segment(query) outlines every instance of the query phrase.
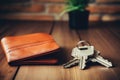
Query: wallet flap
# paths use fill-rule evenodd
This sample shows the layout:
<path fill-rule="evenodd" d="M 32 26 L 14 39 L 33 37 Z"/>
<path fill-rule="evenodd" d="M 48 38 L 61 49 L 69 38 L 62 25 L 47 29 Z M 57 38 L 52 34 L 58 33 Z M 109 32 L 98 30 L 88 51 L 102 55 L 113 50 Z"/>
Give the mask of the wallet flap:
<path fill-rule="evenodd" d="M 5 37 L 1 40 L 3 48 L 5 52 L 7 59 L 8 63 L 11 62 L 23 60 L 38 56 L 42 56 L 48 54 L 49 54 L 54 51 L 56 51 L 60 48 L 59 47 L 54 40 L 51 35 L 43 33 L 34 33 L 36 34 L 31 34 L 19 36 L 7 37 Z"/>

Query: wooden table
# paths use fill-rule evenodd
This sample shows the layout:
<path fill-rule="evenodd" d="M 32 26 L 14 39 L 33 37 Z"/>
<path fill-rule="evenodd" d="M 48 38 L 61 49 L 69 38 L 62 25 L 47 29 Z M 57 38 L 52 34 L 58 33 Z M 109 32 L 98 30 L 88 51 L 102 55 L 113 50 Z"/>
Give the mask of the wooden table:
<path fill-rule="evenodd" d="M 95 63 L 91 64 L 84 70 L 80 70 L 78 66 L 73 67 L 68 69 L 64 69 L 62 65 L 63 64 L 57 65 L 38 65 L 28 66 L 30 65 L 22 66 L 10 66 L 8 65 L 3 51 L 0 45 L 0 80 L 120 80 L 120 26 L 119 22 L 104 22 L 106 23 L 100 22 L 91 22 L 89 26 L 90 28 L 86 30 L 73 30 L 69 29 L 68 24 L 67 22 L 56 22 L 54 26 L 53 22 L 45 21 L 6 21 L 2 23 L 0 23 L 0 39 L 5 36 L 14 36 L 32 33 L 41 32 L 47 33 L 51 34 L 62 49 L 61 53 L 59 53 L 64 55 L 61 57 L 61 63 L 64 63 L 72 58 L 70 55 L 71 53 L 72 48 L 75 47 L 76 43 L 80 40 L 85 40 L 89 41 L 92 45 L 94 45 L 96 49 L 101 51 L 101 55 L 111 61 L 114 65 L 114 67 L 112 68 L 107 68 L 99 64 Z"/>

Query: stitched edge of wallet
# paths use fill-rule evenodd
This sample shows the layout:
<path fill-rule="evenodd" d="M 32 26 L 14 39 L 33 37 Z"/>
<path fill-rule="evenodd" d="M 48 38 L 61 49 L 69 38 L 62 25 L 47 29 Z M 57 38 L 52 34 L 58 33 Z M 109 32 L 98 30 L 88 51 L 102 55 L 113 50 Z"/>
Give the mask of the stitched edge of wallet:
<path fill-rule="evenodd" d="M 6 52 L 9 53 L 15 50 L 25 48 L 36 46 L 43 45 L 43 44 L 47 44 L 49 42 L 55 42 L 52 38 L 51 40 L 41 41 L 34 42 L 25 44 L 15 46 L 7 49 Z"/>

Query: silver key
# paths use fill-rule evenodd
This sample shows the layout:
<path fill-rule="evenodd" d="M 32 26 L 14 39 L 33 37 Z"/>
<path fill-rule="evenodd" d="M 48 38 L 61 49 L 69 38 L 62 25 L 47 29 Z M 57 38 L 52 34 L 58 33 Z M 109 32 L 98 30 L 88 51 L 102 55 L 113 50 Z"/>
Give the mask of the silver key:
<path fill-rule="evenodd" d="M 63 65 L 64 68 L 68 68 L 73 66 L 78 63 L 79 63 L 80 59 L 77 58 L 77 55 L 75 49 L 73 47 L 72 52 L 73 53 L 70 53 L 75 55 L 71 57 L 75 57 L 73 59 L 64 64 Z"/>
<path fill-rule="evenodd" d="M 79 41 L 81 42 L 78 42 L 77 46 L 74 48 L 73 49 L 71 55 L 71 56 L 75 57 L 73 59 L 63 65 L 65 67 L 63 68 L 68 68 L 74 66 L 75 64 L 79 64 L 80 69 L 84 69 L 86 66 L 86 64 L 88 61 L 97 62 L 107 67 L 112 67 L 112 63 L 105 59 L 101 56 L 100 55 L 100 51 L 94 50 L 94 46 L 90 46 L 89 43 L 88 43 L 84 41 Z M 81 43 L 85 43 L 88 45 L 81 46 Z"/>
<path fill-rule="evenodd" d="M 78 41 L 77 47 L 73 48 L 71 56 L 72 54 L 72 56 L 77 58 L 80 59 L 79 65 L 80 69 L 84 69 L 86 66 L 86 62 L 89 56 L 92 56 L 94 53 L 94 47 L 89 45 L 88 43 L 88 45 L 80 46 L 81 43 L 86 43 L 84 41 L 80 41 L 79 43 Z"/>
<path fill-rule="evenodd" d="M 101 55 L 100 57 L 100 52 L 99 51 L 95 51 L 95 53 L 92 59 L 90 60 L 93 62 L 97 62 L 106 67 L 112 67 L 112 63 L 110 62 L 106 59 L 104 59 Z"/>
<path fill-rule="evenodd" d="M 77 47 L 73 48 L 71 55 L 71 56 L 75 57 L 79 57 L 78 58 L 82 56 L 90 56 L 94 54 L 94 47 L 92 46 L 84 46 L 80 47 L 79 48 Z"/>
<path fill-rule="evenodd" d="M 73 59 L 64 64 L 63 63 L 64 68 L 69 68 L 77 64 L 78 62 L 79 64 L 80 59 L 74 58 Z"/>
<path fill-rule="evenodd" d="M 81 56 L 79 64 L 80 69 L 84 69 L 86 66 L 86 61 L 88 57 L 86 56 Z"/>

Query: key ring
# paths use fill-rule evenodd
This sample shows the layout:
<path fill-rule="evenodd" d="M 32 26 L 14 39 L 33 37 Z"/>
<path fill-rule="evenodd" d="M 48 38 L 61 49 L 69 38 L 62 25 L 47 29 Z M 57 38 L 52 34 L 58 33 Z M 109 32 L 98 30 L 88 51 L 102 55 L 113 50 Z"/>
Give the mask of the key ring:
<path fill-rule="evenodd" d="M 78 48 L 80 48 L 80 46 L 90 46 L 90 43 L 84 40 L 82 40 L 78 42 L 76 46 Z"/>

